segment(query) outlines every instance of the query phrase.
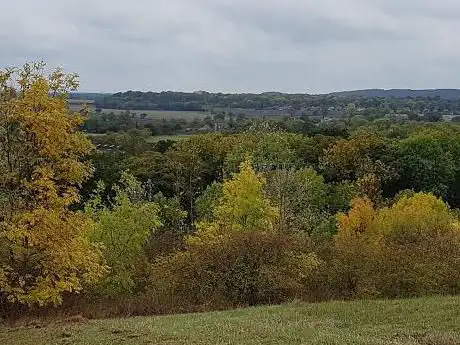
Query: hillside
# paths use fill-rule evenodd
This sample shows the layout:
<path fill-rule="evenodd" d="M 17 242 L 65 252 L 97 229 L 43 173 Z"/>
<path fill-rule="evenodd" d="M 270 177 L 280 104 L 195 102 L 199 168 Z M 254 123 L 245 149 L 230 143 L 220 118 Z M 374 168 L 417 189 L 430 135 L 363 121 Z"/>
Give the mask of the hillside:
<path fill-rule="evenodd" d="M 386 107 L 390 104 L 399 111 L 408 107 L 417 112 L 437 111 L 449 113 L 456 113 L 460 111 L 460 90 L 450 89 L 416 90 L 393 89 L 389 90 L 377 89 L 347 91 L 321 95 L 297 94 L 286 94 L 273 92 L 258 94 L 230 94 L 199 92 L 190 93 L 176 92 L 150 92 L 130 91 L 111 94 L 72 94 L 71 98 L 95 100 L 96 107 L 106 109 L 141 110 L 190 111 L 197 112 L 212 111 L 216 113 L 223 112 L 231 113 L 235 115 L 242 113 L 248 114 L 248 110 L 269 112 L 261 115 L 270 116 L 270 112 L 287 115 L 299 115 L 313 113 L 323 114 L 331 108 L 336 109 L 344 109 L 350 103 L 354 103 L 359 108 L 378 110 Z M 417 109 L 413 109 L 415 97 L 417 101 Z"/>
<path fill-rule="evenodd" d="M 36 322 L 34 327 L 10 328 L 0 328 L 0 344 L 10 345 L 81 344 L 156 344 L 160 345 L 195 344 L 205 345 L 224 344 L 273 344 L 288 345 L 292 344 L 365 345 L 393 344 L 406 345 L 449 345 L 460 344 L 460 297 L 436 297 L 420 299 L 391 301 L 332 302 L 317 304 L 294 304 L 191 315 L 181 315 L 162 317 L 142 317 L 84 322 L 76 324 L 61 323 L 38 329 Z"/>

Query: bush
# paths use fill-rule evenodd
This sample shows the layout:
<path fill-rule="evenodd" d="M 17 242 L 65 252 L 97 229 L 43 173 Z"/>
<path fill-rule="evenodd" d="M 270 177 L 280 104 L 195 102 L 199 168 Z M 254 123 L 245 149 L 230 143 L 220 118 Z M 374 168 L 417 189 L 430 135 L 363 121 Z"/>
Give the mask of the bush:
<path fill-rule="evenodd" d="M 201 243 L 196 245 L 190 246 L 188 250 L 160 259 L 153 265 L 151 275 L 152 279 L 149 292 L 160 305 L 167 305 L 175 309 L 189 309 L 198 306 L 207 306 L 211 308 L 252 305 L 268 303 L 277 303 L 303 296 L 303 288 L 319 263 L 318 258 L 307 249 L 310 248 L 308 239 L 279 233 L 253 232 L 243 232 L 226 237 L 216 242 Z"/>
<path fill-rule="evenodd" d="M 411 197 L 402 196 L 392 207 L 376 210 L 368 199 L 356 199 L 348 215 L 341 214 L 338 218 L 339 228 L 335 243 L 335 256 L 330 265 L 330 288 L 343 296 L 354 297 L 370 296 L 375 297 L 409 297 L 433 294 L 451 294 L 460 292 L 460 228 L 456 218 L 444 202 L 429 194 L 415 194 Z"/>

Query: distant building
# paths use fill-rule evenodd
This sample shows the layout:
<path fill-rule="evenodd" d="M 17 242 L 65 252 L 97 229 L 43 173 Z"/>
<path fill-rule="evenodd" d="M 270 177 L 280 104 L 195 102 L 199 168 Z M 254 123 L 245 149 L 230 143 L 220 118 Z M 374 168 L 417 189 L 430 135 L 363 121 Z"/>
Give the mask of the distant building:
<path fill-rule="evenodd" d="M 443 121 L 448 122 L 453 122 L 451 121 L 458 122 L 460 118 L 460 115 L 458 114 L 455 114 L 451 115 L 443 115 L 442 117 Z"/>
<path fill-rule="evenodd" d="M 385 118 L 392 119 L 400 121 L 405 121 L 409 120 L 409 115 L 407 114 L 387 114 L 386 113 Z"/>
<path fill-rule="evenodd" d="M 95 109 L 95 101 L 93 100 L 85 100 L 73 99 L 69 99 L 68 102 L 68 106 L 69 110 L 76 112 L 82 111 L 86 106 L 90 111 Z"/>

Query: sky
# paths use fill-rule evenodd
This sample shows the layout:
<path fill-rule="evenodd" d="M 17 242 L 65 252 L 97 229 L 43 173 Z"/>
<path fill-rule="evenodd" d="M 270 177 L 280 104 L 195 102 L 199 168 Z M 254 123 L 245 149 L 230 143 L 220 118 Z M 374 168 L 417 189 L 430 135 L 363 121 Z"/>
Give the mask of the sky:
<path fill-rule="evenodd" d="M 460 88 L 460 0 L 128 0 L 0 0 L 0 68 L 20 65 L 28 61 L 44 60 L 50 67 L 63 66 L 66 71 L 80 74 L 81 91 L 112 92 L 131 90 L 153 91 L 172 90 L 177 91 L 246 92 L 261 92 L 272 91 L 306 93 L 325 93 L 334 91 L 371 88 Z"/>

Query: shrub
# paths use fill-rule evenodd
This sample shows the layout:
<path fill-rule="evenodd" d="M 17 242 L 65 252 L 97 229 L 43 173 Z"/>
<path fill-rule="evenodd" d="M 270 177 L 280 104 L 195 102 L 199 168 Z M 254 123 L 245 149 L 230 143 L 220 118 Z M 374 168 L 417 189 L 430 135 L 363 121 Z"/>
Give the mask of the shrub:
<path fill-rule="evenodd" d="M 429 194 L 418 193 L 410 197 L 403 196 L 391 207 L 376 210 L 368 199 L 356 199 L 351 210 L 347 215 L 342 214 L 338 216 L 338 234 L 335 241 L 335 257 L 330 263 L 331 289 L 340 290 L 343 296 L 358 297 L 362 296 L 405 297 L 435 294 L 456 293 L 460 292 L 460 230 L 457 219 L 444 202 Z"/>
<path fill-rule="evenodd" d="M 256 231 L 258 232 L 243 232 L 212 242 L 201 243 L 197 245 L 190 246 L 188 250 L 159 259 L 152 267 L 152 280 L 149 293 L 153 295 L 158 304 L 170 306 L 174 309 L 183 309 L 188 310 L 194 306 L 206 305 L 210 307 L 253 305 L 267 303 L 276 303 L 302 296 L 304 285 L 319 263 L 317 257 L 308 250 L 309 244 L 307 239 L 284 234 Z"/>

